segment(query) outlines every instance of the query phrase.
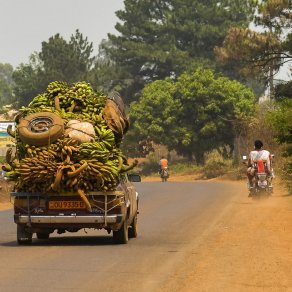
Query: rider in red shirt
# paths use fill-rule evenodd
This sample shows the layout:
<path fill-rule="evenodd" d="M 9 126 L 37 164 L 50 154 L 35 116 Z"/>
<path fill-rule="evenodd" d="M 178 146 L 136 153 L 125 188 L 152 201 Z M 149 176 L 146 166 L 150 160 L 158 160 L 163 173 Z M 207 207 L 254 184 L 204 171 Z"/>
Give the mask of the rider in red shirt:
<path fill-rule="evenodd" d="M 160 172 L 162 169 L 167 169 L 168 167 L 168 160 L 163 156 L 162 156 L 159 163 L 160 168 Z"/>

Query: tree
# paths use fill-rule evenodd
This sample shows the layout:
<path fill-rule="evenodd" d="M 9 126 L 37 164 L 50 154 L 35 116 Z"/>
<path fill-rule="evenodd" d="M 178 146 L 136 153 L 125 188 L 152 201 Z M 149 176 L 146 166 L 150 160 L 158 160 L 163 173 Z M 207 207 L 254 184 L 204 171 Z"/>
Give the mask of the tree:
<path fill-rule="evenodd" d="M 120 67 L 117 67 L 113 61 L 109 57 L 106 53 L 103 47 L 107 45 L 109 42 L 108 40 L 103 40 L 99 47 L 99 52 L 95 60 L 94 67 L 88 74 L 88 81 L 94 86 L 104 92 L 108 92 L 114 89 L 116 91 L 120 92 L 123 96 L 127 96 L 127 92 L 123 90 L 128 87 L 131 82 L 129 73 L 124 70 Z M 129 104 L 126 99 L 125 101 L 128 105 Z"/>
<path fill-rule="evenodd" d="M 197 163 L 203 163 L 204 159 L 204 153 L 221 147 L 227 145 L 234 146 L 234 140 L 239 133 L 244 123 L 253 113 L 255 100 L 253 93 L 237 81 L 232 81 L 227 78 L 222 76 L 216 77 L 212 70 L 198 69 L 191 74 L 185 73 L 178 77 L 176 83 L 168 79 L 161 81 L 156 81 L 146 86 L 143 90 L 140 100 L 131 104 L 130 115 L 133 125 L 133 136 L 143 139 L 150 137 L 154 142 L 167 145 L 170 150 L 175 149 L 178 153 L 188 157 L 191 161 L 195 157 Z"/>
<path fill-rule="evenodd" d="M 117 36 L 112 34 L 108 35 L 110 42 L 106 43 L 103 48 L 113 62 L 131 75 L 132 85 L 131 92 L 136 93 L 147 83 L 169 77 L 175 78 L 189 68 L 193 68 L 203 64 L 214 68 L 214 57 L 213 48 L 221 44 L 228 29 L 233 25 L 247 26 L 253 11 L 252 1 L 237 1 L 224 0 L 220 1 L 208 0 L 158 0 L 154 1 L 138 0 L 124 0 L 125 10 L 121 10 L 116 13 L 121 22 L 116 24 L 116 28 L 119 33 Z"/>
<path fill-rule="evenodd" d="M 95 61 L 95 57 L 91 57 L 93 46 L 77 29 L 74 36 L 73 34 L 69 42 L 65 40 L 58 34 L 55 35 L 49 38 L 48 42 L 42 42 L 42 48 L 41 52 L 31 55 L 29 64 L 21 64 L 14 72 L 13 76 L 15 83 L 15 94 L 19 101 L 19 105 L 26 105 L 34 97 L 39 93 L 44 91 L 49 83 L 56 80 L 66 81 L 64 82 L 72 83 L 87 79 Z"/>
<path fill-rule="evenodd" d="M 14 102 L 14 97 L 12 89 L 13 85 L 13 78 L 12 80 L 13 69 L 12 65 L 8 64 L 4 64 L 0 63 L 0 106 L 6 105 L 11 103 Z"/>
<path fill-rule="evenodd" d="M 177 111 L 181 106 L 179 101 L 174 99 L 175 86 L 174 82 L 169 79 L 159 81 L 155 81 L 146 86 L 143 90 L 140 100 L 132 102 L 130 108 L 130 113 L 131 129 L 126 136 L 127 145 L 136 145 L 138 146 L 140 141 L 146 141 L 150 139 L 158 144 L 162 143 L 168 145 L 171 150 L 173 148 L 177 145 L 179 136 L 182 137 L 181 129 L 176 126 L 176 115 Z M 132 147 L 136 149 L 137 147 Z"/>
<path fill-rule="evenodd" d="M 270 122 L 276 130 L 277 134 L 276 138 L 279 143 L 288 143 L 292 144 L 292 118 L 291 120 L 292 112 L 292 99 L 282 99 L 284 100 L 276 104 L 276 108 L 275 111 L 268 113 L 269 120 Z"/>
<path fill-rule="evenodd" d="M 284 82 L 279 84 L 275 86 L 275 99 L 277 100 L 281 100 L 285 98 L 287 98 L 292 99 L 292 81 L 287 81 L 289 82 Z"/>
<path fill-rule="evenodd" d="M 46 87 L 42 82 L 43 70 L 40 63 L 39 59 L 38 54 L 32 54 L 29 59 L 29 64 L 20 64 L 13 73 L 12 77 L 14 81 L 14 88 L 13 88 L 17 102 L 19 107 L 27 105 L 35 96 L 41 92 L 43 92 Z"/>
<path fill-rule="evenodd" d="M 91 57 L 91 53 L 93 52 L 93 44 L 88 42 L 87 37 L 85 39 L 83 36 L 77 29 L 74 36 L 72 34 L 70 41 L 66 42 L 59 34 L 49 38 L 48 42 L 42 42 L 42 49 L 38 56 L 43 65 L 43 73 L 46 83 L 51 81 L 58 80 L 67 81 L 65 82 L 71 83 L 86 79 L 87 74 L 92 67 L 94 62 L 95 57 Z"/>
<path fill-rule="evenodd" d="M 259 33 L 247 28 L 232 27 L 234 28 L 230 28 L 224 40 L 222 47 L 215 47 L 214 50 L 217 60 L 220 64 L 225 72 L 231 72 L 236 79 L 246 81 L 250 79 L 254 79 L 264 82 L 266 77 L 268 77 L 270 73 L 270 65 L 268 61 L 264 61 L 263 56 L 268 54 L 273 51 L 279 50 L 281 45 L 277 37 L 273 33 L 267 32 Z M 276 70 L 276 62 L 272 67 Z M 277 68 L 278 70 L 281 64 L 277 63 Z"/>
<path fill-rule="evenodd" d="M 258 8 L 259 15 L 255 18 L 257 26 L 262 27 L 262 32 L 258 32 L 245 28 L 234 27 L 229 30 L 226 36 L 222 47 L 216 47 L 215 52 L 218 61 L 225 67 L 236 68 L 238 76 L 248 77 L 252 78 L 256 76 L 266 80 L 264 81 L 269 84 L 270 91 L 274 90 L 273 77 L 278 71 L 282 64 L 292 61 L 291 46 L 291 28 L 292 10 L 291 1 L 287 0 L 266 0 L 261 2 Z"/>
<path fill-rule="evenodd" d="M 281 168 L 281 175 L 283 180 L 286 184 L 289 191 L 292 193 L 292 118 L 291 120 L 292 112 L 292 99 L 282 97 L 281 101 L 276 103 L 275 110 L 267 114 L 267 119 L 272 128 L 276 131 L 275 137 L 277 142 L 281 145 L 282 155 L 284 158 L 284 162 Z"/>

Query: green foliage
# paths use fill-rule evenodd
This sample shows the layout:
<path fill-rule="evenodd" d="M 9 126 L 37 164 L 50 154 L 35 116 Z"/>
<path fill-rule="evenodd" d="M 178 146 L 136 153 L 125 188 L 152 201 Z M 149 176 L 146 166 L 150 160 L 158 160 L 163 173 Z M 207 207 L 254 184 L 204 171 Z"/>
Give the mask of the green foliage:
<path fill-rule="evenodd" d="M 88 77 L 88 81 L 92 84 L 97 88 L 98 88 L 104 92 L 109 92 L 112 90 L 118 91 L 124 98 L 125 103 L 129 105 L 129 101 L 127 99 L 128 95 L 127 90 L 132 84 L 132 80 L 127 70 L 125 70 L 119 66 L 116 66 L 114 62 L 110 60 L 103 47 L 110 43 L 108 40 L 103 40 L 99 48 L 99 53 L 95 61 L 93 69 L 89 71 Z"/>
<path fill-rule="evenodd" d="M 169 170 L 172 176 L 173 175 L 186 175 L 193 174 L 197 173 L 201 171 L 201 168 L 197 165 L 193 163 L 187 162 L 182 162 L 178 161 L 170 164 Z"/>
<path fill-rule="evenodd" d="M 291 15 L 292 5 L 291 0 L 264 0 L 259 2 L 258 9 L 259 13 L 255 16 L 255 20 L 257 24 L 262 25 L 265 27 L 270 28 L 268 29 L 276 34 L 280 36 L 283 31 L 283 29 L 287 28 L 291 28 L 291 20 L 292 16 Z"/>
<path fill-rule="evenodd" d="M 276 138 L 278 142 L 278 143 L 282 144 L 283 143 L 292 143 L 292 99 L 284 99 L 284 100 L 278 103 L 277 103 L 275 111 L 269 113 L 267 117 L 269 122 L 276 131 Z"/>
<path fill-rule="evenodd" d="M 287 188 L 290 194 L 292 194 L 292 155 L 288 157 L 287 157 L 285 161 L 285 164 L 283 165 L 282 178 L 286 183 Z"/>
<path fill-rule="evenodd" d="M 270 56 L 268 52 L 278 51 L 281 45 L 280 42 L 275 34 L 270 32 L 256 32 L 248 28 L 233 27 L 228 32 L 225 37 L 222 47 L 216 47 L 215 50 L 216 58 L 222 69 L 228 72 L 228 71 L 235 72 L 236 79 L 243 78 L 247 80 L 251 78 L 255 79 L 259 81 L 264 80 L 269 74 L 271 64 L 275 70 L 279 68 L 279 63 L 275 62 L 273 58 L 270 62 L 269 60 Z M 234 70 L 230 70 L 231 67 Z"/>
<path fill-rule="evenodd" d="M 171 80 L 167 80 L 163 81 L 157 81 L 146 86 L 143 92 L 143 96 L 139 102 L 132 102 L 130 112 L 131 118 L 131 122 L 134 126 L 136 133 L 140 133 L 139 135 L 147 139 L 149 132 L 151 132 L 151 139 L 159 143 L 161 140 L 171 142 L 168 140 L 173 138 L 175 133 L 172 133 L 175 120 L 176 109 L 179 107 L 179 103 L 175 100 L 174 100 L 172 95 L 175 89 L 174 84 Z M 148 124 L 148 128 L 144 127 Z"/>
<path fill-rule="evenodd" d="M 231 27 L 226 35 L 222 46 L 215 48 L 216 57 L 218 62 L 224 70 L 228 71 L 233 68 L 236 74 L 236 78 L 251 79 L 251 78 L 261 80 L 268 84 L 273 91 L 273 75 L 278 72 L 279 68 L 284 64 L 292 60 L 291 50 L 292 46 L 291 26 L 292 14 L 292 6 L 290 0 L 266 0 L 258 2 L 258 13 L 255 14 L 255 23 L 261 29 L 254 31 L 248 28 L 238 27 Z"/>
<path fill-rule="evenodd" d="M 123 68 L 125 72 L 131 73 L 129 79 L 132 85 L 127 88 L 130 95 L 138 92 L 146 83 L 172 76 L 176 77 L 186 70 L 203 64 L 211 68 L 215 68 L 213 48 L 221 44 L 227 31 L 232 26 L 247 26 L 254 10 L 253 1 L 245 0 L 236 1 L 224 0 L 220 1 L 192 0 L 164 0 L 150 1 L 124 0 L 125 9 L 115 12 L 120 20 L 115 27 L 119 35 L 108 34 L 109 42 L 103 44 L 103 49 L 118 68 Z M 134 95 L 131 100 L 136 100 Z"/>
<path fill-rule="evenodd" d="M 289 81 L 284 83 L 278 84 L 275 88 L 275 99 L 278 100 L 282 100 L 283 98 L 287 98 L 292 99 L 292 81 Z"/>
<path fill-rule="evenodd" d="M 144 163 L 140 164 L 140 172 L 138 172 L 142 175 L 148 176 L 149 175 L 158 175 L 159 169 L 159 167 L 157 159 L 153 156 L 149 155 L 148 160 Z"/>
<path fill-rule="evenodd" d="M 161 81 L 156 81 L 146 86 L 142 92 L 142 96 L 138 102 L 132 102 L 130 110 L 130 117 L 133 125 L 131 130 L 132 136 L 136 141 L 150 137 L 155 143 L 167 145 L 170 150 L 174 150 L 191 160 L 195 157 L 198 164 L 204 162 L 204 153 L 225 145 L 232 145 L 235 133 L 239 130 L 245 120 L 249 118 L 252 114 L 254 109 L 255 99 L 253 93 L 237 81 L 232 81 L 225 77 L 219 76 L 217 78 L 212 70 L 207 70 L 199 69 L 191 74 L 185 73 L 180 76 L 176 83 L 168 79 Z"/>
<path fill-rule="evenodd" d="M 213 151 L 206 153 L 205 163 L 203 168 L 202 171 L 202 175 L 206 178 L 208 179 L 213 178 L 224 175 L 225 174 L 233 168 L 232 164 L 232 160 L 226 160 L 221 156 L 217 150 L 213 150 Z"/>
<path fill-rule="evenodd" d="M 22 64 L 18 67 L 16 69 L 13 73 L 14 85 L 14 91 L 19 107 L 26 105 L 40 92 L 43 92 L 47 86 L 42 82 L 42 77 L 43 73 L 41 65 L 37 54 L 30 55 L 30 60 L 29 64 Z"/>
<path fill-rule="evenodd" d="M 22 64 L 13 72 L 13 78 L 15 82 L 15 86 L 14 90 L 20 106 L 27 105 L 38 92 L 43 92 L 46 88 L 47 84 L 56 80 L 62 80 L 71 83 L 87 79 L 89 72 L 93 65 L 94 59 L 91 55 L 93 50 L 93 46 L 77 29 L 74 36 L 73 34 L 69 42 L 65 40 L 58 34 L 48 39 L 48 42 L 42 42 L 42 48 L 41 52 L 31 55 L 29 64 Z"/>
<path fill-rule="evenodd" d="M 201 167 L 196 165 L 193 163 L 191 163 L 183 161 L 174 161 L 169 164 L 169 170 L 170 176 L 181 175 L 187 175 L 199 173 L 203 170 Z M 151 175 L 158 176 L 158 170 L 159 170 L 157 158 L 153 155 L 149 155 L 147 160 L 143 163 L 140 164 L 140 169 L 141 167 L 140 173 L 143 175 L 147 176 Z"/>
<path fill-rule="evenodd" d="M 1 106 L 13 103 L 15 101 L 12 89 L 13 87 L 13 81 L 12 77 L 13 71 L 13 67 L 9 64 L 4 64 L 0 63 L 0 106 Z"/>
<path fill-rule="evenodd" d="M 281 101 L 276 103 L 276 107 L 274 111 L 268 113 L 267 118 L 268 122 L 273 128 L 276 132 L 275 138 L 278 143 L 283 146 L 283 150 L 282 154 L 284 158 L 284 161 L 281 174 L 282 178 L 285 182 L 290 192 L 292 193 L 292 118 L 291 120 L 292 114 L 292 99 L 284 99 Z"/>
<path fill-rule="evenodd" d="M 43 65 L 43 74 L 47 80 L 45 81 L 63 80 L 69 83 L 77 82 L 86 78 L 88 71 L 93 67 L 94 58 L 90 56 L 93 51 L 93 44 L 88 42 L 87 38 L 84 38 L 82 34 L 77 29 L 74 36 L 72 34 L 70 41 L 66 42 L 59 34 L 49 38 L 48 42 L 42 42 L 42 51 L 38 54 Z"/>

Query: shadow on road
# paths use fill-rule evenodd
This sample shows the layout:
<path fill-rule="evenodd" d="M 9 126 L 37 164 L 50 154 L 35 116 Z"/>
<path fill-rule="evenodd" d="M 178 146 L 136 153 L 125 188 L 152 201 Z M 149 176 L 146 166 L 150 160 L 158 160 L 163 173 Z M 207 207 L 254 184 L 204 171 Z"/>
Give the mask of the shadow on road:
<path fill-rule="evenodd" d="M 40 240 L 34 237 L 31 245 L 22 245 L 21 247 L 37 246 L 97 246 L 110 245 L 114 245 L 114 243 L 111 235 L 107 236 L 76 236 L 52 237 L 48 239 L 44 240 Z M 8 242 L 5 242 L 0 244 L 0 246 L 9 247 L 20 247 L 17 243 L 16 241 L 12 241 Z"/>

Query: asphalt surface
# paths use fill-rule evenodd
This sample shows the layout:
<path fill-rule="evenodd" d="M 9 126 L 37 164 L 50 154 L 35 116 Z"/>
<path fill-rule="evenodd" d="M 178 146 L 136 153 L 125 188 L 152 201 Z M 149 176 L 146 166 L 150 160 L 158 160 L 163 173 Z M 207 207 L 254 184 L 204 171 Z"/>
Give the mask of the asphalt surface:
<path fill-rule="evenodd" d="M 93 230 L 79 231 L 78 233 L 52 234 L 49 240 L 39 240 L 34 238 L 31 246 L 18 246 L 16 240 L 16 226 L 13 220 L 12 210 L 0 212 L 0 291 L 31 291 L 96 291 L 158 291 L 171 277 L 178 267 L 184 264 L 184 260 L 190 250 L 193 250 L 194 243 L 199 240 L 204 233 L 220 216 L 237 191 L 235 185 L 222 182 L 145 182 L 135 184 L 140 195 L 138 226 L 138 238 L 130 239 L 127 245 L 115 245 L 112 241 L 112 236 L 101 230 Z"/>

